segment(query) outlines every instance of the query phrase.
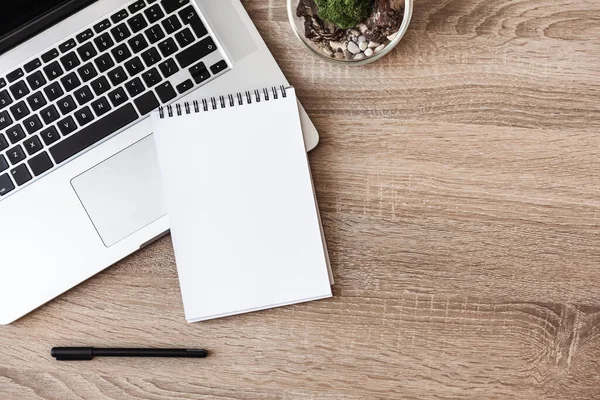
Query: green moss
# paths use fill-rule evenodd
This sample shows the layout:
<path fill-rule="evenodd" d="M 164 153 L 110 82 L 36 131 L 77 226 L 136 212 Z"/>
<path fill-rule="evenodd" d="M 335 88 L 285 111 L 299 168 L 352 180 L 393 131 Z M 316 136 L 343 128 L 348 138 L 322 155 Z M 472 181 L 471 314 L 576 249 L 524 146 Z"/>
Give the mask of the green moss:
<path fill-rule="evenodd" d="M 373 4 L 373 0 L 315 0 L 318 7 L 318 16 L 322 19 L 330 22 L 343 29 L 354 27 L 369 16 L 372 10 Z"/>

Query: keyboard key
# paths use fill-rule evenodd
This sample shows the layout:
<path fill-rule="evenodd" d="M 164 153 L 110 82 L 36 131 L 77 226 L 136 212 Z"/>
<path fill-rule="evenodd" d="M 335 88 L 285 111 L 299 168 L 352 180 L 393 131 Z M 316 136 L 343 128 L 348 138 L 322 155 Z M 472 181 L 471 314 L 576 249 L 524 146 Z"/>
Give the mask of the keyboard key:
<path fill-rule="evenodd" d="M 11 104 L 13 101 L 10 95 L 7 90 L 4 90 L 0 92 L 0 109 L 1 109 Z"/>
<path fill-rule="evenodd" d="M 94 46 L 91 42 L 88 42 L 83 45 L 77 49 L 77 51 L 83 62 L 85 62 L 96 56 L 98 54 Z"/>
<path fill-rule="evenodd" d="M 96 33 L 98 34 L 109 28 L 111 24 L 109 20 L 107 19 L 104 20 L 99 22 L 100 23 L 95 24 L 93 28 Z"/>
<path fill-rule="evenodd" d="M 102 76 L 95 80 L 90 83 L 90 85 L 92 88 L 95 94 L 98 96 L 104 93 L 110 89 L 110 85 L 106 77 Z"/>
<path fill-rule="evenodd" d="M 4 135 L 2 134 L 0 134 L 0 151 L 1 151 L 5 150 L 8 146 L 8 142 Z"/>
<path fill-rule="evenodd" d="M 29 155 L 32 155 L 36 153 L 41 150 L 43 146 L 40 140 L 37 136 L 32 136 L 34 137 L 29 138 L 23 142 L 23 145 Z"/>
<path fill-rule="evenodd" d="M 84 83 L 96 77 L 98 74 L 95 68 L 91 62 L 87 64 L 86 64 L 78 69 L 78 72 L 82 79 Z"/>
<path fill-rule="evenodd" d="M 152 24 L 158 21 L 163 18 L 165 14 L 164 14 L 159 5 L 155 5 L 151 7 L 144 11 L 144 13 L 151 24 Z"/>
<path fill-rule="evenodd" d="M 32 177 L 28 170 L 26 165 L 25 164 L 21 164 L 15 168 L 10 171 L 11 175 L 18 186 L 20 186 L 24 184 L 32 179 Z"/>
<path fill-rule="evenodd" d="M 98 117 L 99 117 L 110 111 L 111 107 L 106 97 L 103 97 L 97 100 L 96 100 L 91 104 L 92 108 Z"/>
<path fill-rule="evenodd" d="M 91 91 L 88 86 L 84 86 L 74 92 L 74 96 L 77 100 L 80 106 L 85 104 L 93 99 L 93 95 Z"/>
<path fill-rule="evenodd" d="M 112 22 L 116 24 L 117 23 L 128 17 L 129 14 L 128 14 L 127 10 L 123 9 L 116 13 L 111 16 L 111 18 Z"/>
<path fill-rule="evenodd" d="M 88 106 L 85 107 L 75 112 L 75 116 L 80 126 L 83 126 L 89 123 L 95 118 L 91 110 Z"/>
<path fill-rule="evenodd" d="M 99 57 L 94 60 L 97 67 L 100 73 L 106 72 L 108 69 L 112 68 L 115 64 L 110 55 L 111 54 L 105 53 Z"/>
<path fill-rule="evenodd" d="M 191 79 L 189 79 L 176 86 L 177 91 L 181 94 L 191 89 L 194 85 Z"/>
<path fill-rule="evenodd" d="M 72 72 L 65 76 L 66 77 L 61 78 L 61 82 L 66 91 L 69 92 L 75 89 L 81 85 L 81 82 L 75 73 L 76 72 Z"/>
<path fill-rule="evenodd" d="M 37 92 L 35 93 L 26 99 L 32 111 L 36 111 L 47 104 L 47 102 L 45 98 L 42 93 L 43 92 Z"/>
<path fill-rule="evenodd" d="M 143 92 L 145 88 L 142 82 L 139 78 L 134 78 L 125 84 L 125 88 L 127 91 L 130 97 L 134 97 Z"/>
<path fill-rule="evenodd" d="M 50 145 L 55 142 L 59 140 L 61 136 L 60 135 L 57 130 L 56 127 L 52 126 L 45 129 L 41 132 L 40 131 L 40 135 L 42 139 L 46 145 Z"/>
<path fill-rule="evenodd" d="M 64 53 L 75 48 L 76 44 L 75 40 L 73 39 L 69 39 L 69 40 L 60 45 L 59 46 L 59 50 L 63 53 Z"/>
<path fill-rule="evenodd" d="M 32 90 L 36 90 L 40 88 L 47 83 L 47 82 L 43 75 L 41 71 L 37 71 L 32 74 L 26 78 L 26 79 L 30 86 Z"/>
<path fill-rule="evenodd" d="M 0 172 L 6 171 L 5 170 L 9 167 L 8 163 L 3 155 L 0 155 Z"/>
<path fill-rule="evenodd" d="M 9 88 L 15 100 L 18 100 L 30 93 L 30 91 L 25 82 L 26 81 L 19 81 L 13 85 Z"/>
<path fill-rule="evenodd" d="M 142 62 L 139 57 L 136 57 L 131 60 L 127 62 L 124 64 L 127 71 L 131 77 L 132 77 L 143 71 L 144 69 Z"/>
<path fill-rule="evenodd" d="M 177 31 L 183 26 L 176 15 L 173 15 L 166 19 L 166 20 L 162 21 L 162 25 L 165 30 L 167 34 L 171 34 Z"/>
<path fill-rule="evenodd" d="M 122 107 L 110 113 L 94 122 L 75 134 L 50 148 L 50 152 L 56 163 L 61 163 L 96 143 L 109 136 L 120 129 L 137 120 L 138 116 L 132 104 L 127 104 Z"/>
<path fill-rule="evenodd" d="M 74 51 L 67 54 L 60 59 L 61 63 L 67 72 L 68 71 L 69 71 L 76 67 L 80 65 L 81 63 L 75 52 Z"/>
<path fill-rule="evenodd" d="M 71 116 L 68 116 L 62 120 L 57 123 L 57 125 L 59 129 L 63 136 L 67 136 L 68 135 L 77 129 L 75 122 Z"/>
<path fill-rule="evenodd" d="M 191 44 L 195 41 L 195 37 L 194 36 L 189 28 L 186 28 L 182 31 L 178 32 L 175 36 L 176 39 L 180 47 L 183 48 Z"/>
<path fill-rule="evenodd" d="M 59 55 L 59 53 L 57 49 L 52 49 L 41 56 L 43 62 L 47 63 L 52 60 L 58 57 Z"/>
<path fill-rule="evenodd" d="M 164 77 L 167 78 L 171 76 L 179 71 L 179 69 L 177 65 L 174 60 L 174 59 L 171 58 L 159 64 L 159 68 L 161 71 Z"/>
<path fill-rule="evenodd" d="M 148 43 L 145 38 L 142 34 L 140 34 L 127 41 L 129 42 L 128 43 L 134 53 L 138 53 L 148 47 Z"/>
<path fill-rule="evenodd" d="M 13 121 L 7 111 L 3 111 L 1 112 L 0 113 L 0 129 L 4 129 L 14 122 Z"/>
<path fill-rule="evenodd" d="M 139 111 L 142 116 L 147 114 L 154 110 L 160 105 L 153 92 L 149 91 L 135 100 L 134 102 Z"/>
<path fill-rule="evenodd" d="M 173 99 L 177 96 L 177 94 L 175 90 L 172 86 L 170 82 L 166 81 L 155 88 L 155 90 L 159 98 L 162 103 L 167 103 Z"/>
<path fill-rule="evenodd" d="M 58 111 L 54 105 L 50 105 L 40 112 L 40 115 L 45 124 L 49 124 L 57 120 L 60 116 L 60 115 Z"/>
<path fill-rule="evenodd" d="M 143 14 L 138 14 L 129 19 L 127 22 L 133 33 L 136 33 L 142 30 L 148 26 L 148 23 L 144 17 Z"/>
<path fill-rule="evenodd" d="M 94 35 L 93 31 L 90 29 L 88 29 L 78 34 L 76 37 L 77 40 L 80 44 L 92 38 Z"/>
<path fill-rule="evenodd" d="M 111 101 L 114 107 L 117 107 L 127 101 L 128 97 L 123 88 L 118 88 L 108 94 L 108 97 Z"/>
<path fill-rule="evenodd" d="M 40 59 L 39 58 L 35 58 L 27 63 L 24 67 L 25 71 L 29 73 L 40 67 L 41 67 L 42 64 Z"/>
<path fill-rule="evenodd" d="M 175 53 L 178 49 L 178 48 L 173 38 L 168 38 L 165 40 L 161 41 L 158 45 L 158 47 L 164 57 L 167 57 Z"/>
<path fill-rule="evenodd" d="M 19 145 L 18 145 L 14 147 L 7 151 L 6 155 L 12 166 L 17 164 L 25 158 L 25 154 L 21 146 Z"/>
<path fill-rule="evenodd" d="M 142 9 L 146 6 L 144 0 L 138 0 L 132 4 L 128 7 L 130 13 L 133 14 Z"/>
<path fill-rule="evenodd" d="M 8 174 L 2 174 L 4 175 L 0 175 L 0 196 L 4 196 L 11 192 L 11 191 L 15 189 L 15 187 L 11 179 Z"/>
<path fill-rule="evenodd" d="M 24 101 L 22 101 L 10 107 L 10 110 L 12 114 L 16 121 L 17 121 L 25 117 L 30 114 L 30 111 Z"/>
<path fill-rule="evenodd" d="M 121 83 L 125 81 L 127 78 L 127 76 L 125 72 L 121 66 L 119 66 L 114 69 L 108 72 L 108 76 L 113 86 L 117 86 Z"/>
<path fill-rule="evenodd" d="M 60 86 L 57 82 L 56 82 L 44 88 L 44 91 L 49 101 L 53 101 L 55 100 L 64 94 L 64 92 Z"/>
<path fill-rule="evenodd" d="M 112 38 L 108 33 L 105 33 L 94 39 L 94 43 L 95 43 L 99 51 L 101 52 L 105 51 L 114 45 L 114 42 Z"/>
<path fill-rule="evenodd" d="M 67 95 L 67 96 L 58 101 L 57 104 L 62 114 L 64 115 L 68 114 L 76 109 L 77 105 L 76 105 L 75 101 L 71 95 Z"/>
<path fill-rule="evenodd" d="M 214 75 L 215 73 L 215 75 L 227 69 L 227 63 L 223 60 L 221 60 L 210 67 L 211 70 Z"/>
<path fill-rule="evenodd" d="M 126 60 L 132 55 L 130 51 L 125 43 L 123 43 L 115 48 L 111 51 L 116 62 L 117 63 L 121 63 Z"/>
<path fill-rule="evenodd" d="M 167 14 L 170 14 L 175 11 L 187 4 L 189 3 L 189 0 L 162 0 L 161 3 Z"/>
<path fill-rule="evenodd" d="M 4 78 L 0 78 L 0 88 L 4 88 L 7 84 L 6 80 Z"/>
<path fill-rule="evenodd" d="M 199 62 L 199 63 L 189 68 L 189 70 L 188 70 L 192 76 L 202 71 L 207 70 L 206 65 L 203 63 L 205 62 Z"/>
<path fill-rule="evenodd" d="M 198 38 L 201 38 L 208 34 L 208 32 L 201 20 L 195 8 L 191 5 L 178 12 L 180 18 L 184 25 L 189 25 L 192 29 Z"/>
<path fill-rule="evenodd" d="M 149 48 L 151 49 L 145 51 L 141 53 L 141 55 L 146 65 L 149 67 L 155 64 L 161 60 L 161 56 L 155 48 Z"/>
<path fill-rule="evenodd" d="M 23 129 L 20 124 L 16 124 L 18 125 L 13 126 L 6 131 L 6 134 L 11 143 L 11 144 L 15 144 L 19 142 L 24 139 L 26 135 Z"/>
<path fill-rule="evenodd" d="M 44 67 L 43 69 L 49 81 L 51 81 L 59 77 L 63 74 L 63 70 L 57 61 L 55 61 L 50 64 Z"/>
<path fill-rule="evenodd" d="M 125 24 L 126 23 L 123 23 L 111 29 L 111 32 L 113 36 L 117 43 L 118 43 L 126 39 L 131 36 L 131 33 Z"/>
<path fill-rule="evenodd" d="M 22 69 L 20 68 L 18 68 L 7 75 L 6 78 L 7 79 L 9 83 L 11 83 L 19 79 L 24 76 L 24 73 Z"/>
<path fill-rule="evenodd" d="M 217 46 L 216 45 L 211 37 L 208 37 L 190 47 L 175 56 L 181 67 L 184 68 L 190 65 L 204 57 L 209 54 L 217 50 Z"/>
<path fill-rule="evenodd" d="M 24 120 L 22 124 L 26 127 L 25 128 L 29 134 L 32 134 L 38 131 L 43 127 L 42 123 L 37 115 L 36 116 L 35 114 L 30 117 Z"/>
<path fill-rule="evenodd" d="M 153 68 L 149 70 L 144 72 L 143 71 L 142 77 L 147 87 L 149 88 L 159 83 L 162 79 L 162 78 L 160 74 L 156 68 Z"/>
<path fill-rule="evenodd" d="M 165 34 L 160 25 L 156 24 L 150 28 L 145 31 L 145 35 L 146 35 L 151 44 L 153 44 L 157 42 L 165 37 Z"/>
<path fill-rule="evenodd" d="M 35 176 L 38 176 L 45 172 L 49 170 L 54 166 L 50 158 L 46 152 L 43 152 L 29 160 L 28 163 L 31 170 Z"/>
<path fill-rule="evenodd" d="M 211 75 L 210 75 L 209 71 L 205 68 L 203 63 L 201 63 L 203 68 L 195 70 L 193 71 L 195 72 L 190 71 L 194 80 L 196 84 L 199 84 L 205 81 L 210 78 Z"/>

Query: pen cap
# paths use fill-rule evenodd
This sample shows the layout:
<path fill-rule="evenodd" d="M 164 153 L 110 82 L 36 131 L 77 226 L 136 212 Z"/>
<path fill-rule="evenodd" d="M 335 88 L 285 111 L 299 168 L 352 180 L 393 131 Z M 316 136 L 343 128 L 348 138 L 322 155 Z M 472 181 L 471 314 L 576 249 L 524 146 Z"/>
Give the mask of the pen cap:
<path fill-rule="evenodd" d="M 92 347 L 56 347 L 51 349 L 51 355 L 57 359 L 55 360 L 61 361 L 84 360 L 89 360 L 93 359 L 94 353 Z"/>

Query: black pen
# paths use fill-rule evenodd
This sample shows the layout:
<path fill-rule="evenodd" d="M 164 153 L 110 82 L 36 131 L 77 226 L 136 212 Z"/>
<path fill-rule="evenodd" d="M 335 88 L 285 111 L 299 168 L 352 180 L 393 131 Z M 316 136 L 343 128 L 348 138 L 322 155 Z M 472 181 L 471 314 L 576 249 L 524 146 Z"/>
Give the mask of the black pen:
<path fill-rule="evenodd" d="M 203 349 L 156 349 L 134 348 L 104 348 L 82 347 L 55 347 L 51 349 L 51 355 L 59 361 L 92 360 L 95 356 L 102 357 L 163 357 L 174 358 L 178 357 L 189 358 L 205 358 L 209 353 Z"/>

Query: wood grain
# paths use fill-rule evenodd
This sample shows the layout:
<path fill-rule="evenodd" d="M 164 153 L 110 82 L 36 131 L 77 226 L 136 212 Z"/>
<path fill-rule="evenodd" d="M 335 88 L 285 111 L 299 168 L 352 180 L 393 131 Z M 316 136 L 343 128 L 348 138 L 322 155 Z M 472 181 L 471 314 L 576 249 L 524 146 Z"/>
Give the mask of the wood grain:
<path fill-rule="evenodd" d="M 391 54 L 375 64 L 355 69 L 324 64 L 304 51 L 289 30 L 284 0 L 245 0 L 246 7 L 321 132 L 321 142 L 310 158 L 336 280 L 334 299 L 197 324 L 184 322 L 171 243 L 168 237 L 134 255 L 12 325 L 0 328 L 0 398 L 5 399 L 374 399 L 600 399 L 600 123 L 600 4 L 595 0 L 416 0 L 414 20 L 404 40 Z M 99 359 L 88 363 L 56 363 L 48 356 L 51 345 L 202 346 L 214 351 L 206 361 L 168 360 Z"/>

